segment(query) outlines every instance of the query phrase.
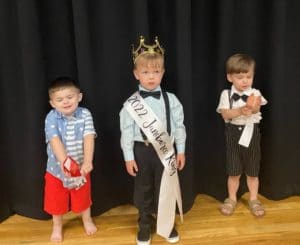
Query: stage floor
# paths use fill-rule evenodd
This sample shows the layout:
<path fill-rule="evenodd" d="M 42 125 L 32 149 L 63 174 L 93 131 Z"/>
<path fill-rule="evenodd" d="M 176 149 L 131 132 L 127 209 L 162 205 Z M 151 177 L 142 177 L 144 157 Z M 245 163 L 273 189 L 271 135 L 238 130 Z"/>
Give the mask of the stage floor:
<path fill-rule="evenodd" d="M 198 195 L 192 208 L 189 212 L 184 215 L 184 223 L 180 224 L 179 217 L 176 218 L 177 228 L 182 239 L 176 244 L 192 245 L 196 245 L 259 244 L 268 244 L 272 245 L 281 244 L 300 244 L 300 197 L 297 196 L 278 201 L 272 201 L 260 196 L 260 198 L 266 209 L 266 215 L 262 218 L 257 218 L 250 214 L 247 204 L 248 193 L 239 200 L 235 213 L 231 216 L 227 217 L 221 215 L 218 210 L 219 202 L 210 196 L 204 195 Z M 132 205 L 126 205 L 112 209 L 105 213 L 93 218 L 98 228 L 98 232 L 92 236 L 85 235 L 81 221 L 77 216 L 71 213 L 65 216 L 64 225 L 64 245 L 92 245 L 96 244 L 115 245 L 124 245 L 135 244 L 135 239 L 137 227 L 137 211 Z M 14 215 L 0 224 L 0 245 L 27 244 L 54 244 L 48 241 L 52 224 L 51 220 L 43 221 L 28 218 L 17 215 Z M 167 244 L 164 239 L 155 234 L 152 237 L 152 244 Z"/>

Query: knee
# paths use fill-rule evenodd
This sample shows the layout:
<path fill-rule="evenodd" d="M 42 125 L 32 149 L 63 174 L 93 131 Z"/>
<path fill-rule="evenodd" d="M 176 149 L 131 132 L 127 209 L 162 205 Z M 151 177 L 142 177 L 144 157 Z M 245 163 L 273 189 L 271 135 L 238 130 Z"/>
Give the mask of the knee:
<path fill-rule="evenodd" d="M 254 182 L 258 182 L 258 177 L 250 176 L 247 175 L 247 181 Z"/>
<path fill-rule="evenodd" d="M 235 176 L 229 176 L 228 179 L 232 181 L 239 181 L 239 180 L 241 176 L 242 175 L 239 175 Z"/>

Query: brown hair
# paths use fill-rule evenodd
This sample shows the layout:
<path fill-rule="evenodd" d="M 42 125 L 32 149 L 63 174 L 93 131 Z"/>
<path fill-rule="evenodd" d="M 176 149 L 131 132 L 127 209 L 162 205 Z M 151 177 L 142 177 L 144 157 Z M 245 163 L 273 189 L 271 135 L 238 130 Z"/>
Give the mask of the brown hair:
<path fill-rule="evenodd" d="M 250 56 L 246 54 L 234 54 L 227 59 L 226 64 L 226 72 L 227 74 L 238 73 L 247 73 L 250 69 L 254 69 L 252 70 L 255 71 L 255 60 Z"/>
<path fill-rule="evenodd" d="M 54 93 L 65 88 L 69 88 L 72 87 L 78 90 L 78 92 L 80 92 L 80 88 L 79 87 L 76 83 L 75 80 L 69 77 L 59 77 L 55 79 L 51 82 L 51 83 L 48 89 L 49 98 Z"/>

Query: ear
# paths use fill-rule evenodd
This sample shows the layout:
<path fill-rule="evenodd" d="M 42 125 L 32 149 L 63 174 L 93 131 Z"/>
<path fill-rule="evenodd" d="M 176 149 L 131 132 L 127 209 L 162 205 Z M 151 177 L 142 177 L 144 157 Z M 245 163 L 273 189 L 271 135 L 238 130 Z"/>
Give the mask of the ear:
<path fill-rule="evenodd" d="M 78 102 L 81 102 L 83 97 L 83 95 L 84 94 L 80 93 L 78 95 Z"/>
<path fill-rule="evenodd" d="M 137 70 L 135 68 L 133 71 L 134 77 L 135 75 L 136 80 L 139 80 L 139 76 Z"/>
<path fill-rule="evenodd" d="M 227 80 L 230 82 L 232 82 L 232 75 L 231 74 L 227 74 Z"/>
<path fill-rule="evenodd" d="M 55 109 L 55 106 L 51 99 L 50 98 L 49 103 L 53 109 L 54 107 Z"/>

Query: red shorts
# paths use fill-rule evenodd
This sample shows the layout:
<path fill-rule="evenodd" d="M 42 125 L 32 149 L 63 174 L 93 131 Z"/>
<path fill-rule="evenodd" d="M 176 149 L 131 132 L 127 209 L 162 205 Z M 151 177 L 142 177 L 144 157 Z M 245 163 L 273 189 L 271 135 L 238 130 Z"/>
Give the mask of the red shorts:
<path fill-rule="evenodd" d="M 48 213 L 52 215 L 62 215 L 66 213 L 70 210 L 74 212 L 79 213 L 85 210 L 90 207 L 92 203 L 91 198 L 91 182 L 89 173 L 86 177 L 87 181 L 81 188 L 77 189 L 79 190 L 65 188 L 61 180 L 46 172 L 45 177 L 45 183 L 44 206 L 44 210 Z"/>

